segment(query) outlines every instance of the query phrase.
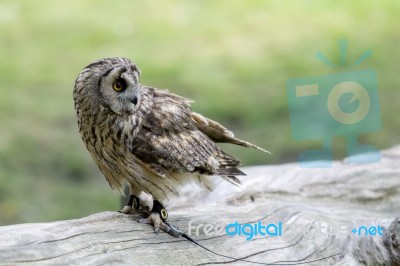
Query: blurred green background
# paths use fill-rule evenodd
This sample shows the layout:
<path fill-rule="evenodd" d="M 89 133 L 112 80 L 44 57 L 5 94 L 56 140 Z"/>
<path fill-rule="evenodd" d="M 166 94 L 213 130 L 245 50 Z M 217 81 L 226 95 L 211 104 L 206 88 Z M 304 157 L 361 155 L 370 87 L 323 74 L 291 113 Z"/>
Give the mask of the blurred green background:
<path fill-rule="evenodd" d="M 223 145 L 227 150 L 243 160 L 245 165 L 282 163 L 296 160 L 299 153 L 305 149 L 318 147 L 319 142 L 297 142 L 292 138 L 285 85 L 288 78 L 323 75 L 340 71 L 374 68 L 377 73 L 383 126 L 382 131 L 361 135 L 362 142 L 376 145 L 380 149 L 400 143 L 398 68 L 400 56 L 400 2 L 396 1 L 234 1 L 73 1 L 28 1 L 0 0 L 0 224 L 46 221 L 75 218 L 106 210 L 117 210 L 119 206 L 119 195 L 112 192 L 84 147 L 78 132 L 72 98 L 72 91 L 75 79 L 84 66 L 97 59 L 112 56 L 122 56 L 132 59 L 141 68 L 143 84 L 164 88 L 195 100 L 193 109 L 222 123 L 234 131 L 238 137 L 251 141 L 272 151 L 271 157 L 253 150 Z M 349 43 L 347 55 L 349 61 L 354 60 L 366 50 L 371 48 L 373 56 L 357 67 L 336 69 L 325 65 L 314 58 L 316 52 L 321 51 L 334 62 L 340 61 L 338 39 L 347 39 Z M 343 137 L 333 139 L 335 160 L 345 157 L 345 143 Z"/>

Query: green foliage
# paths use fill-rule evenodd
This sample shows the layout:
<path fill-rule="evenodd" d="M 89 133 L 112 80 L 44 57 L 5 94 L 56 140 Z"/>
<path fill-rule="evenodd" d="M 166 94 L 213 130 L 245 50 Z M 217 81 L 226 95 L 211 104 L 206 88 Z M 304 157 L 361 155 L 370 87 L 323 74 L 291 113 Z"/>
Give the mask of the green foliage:
<path fill-rule="evenodd" d="M 23 1 L 2 0 L 0 4 L 0 122 L 0 224 L 53 220 L 78 217 L 102 210 L 115 210 L 118 206 L 118 196 L 111 191 L 84 148 L 77 131 L 72 96 L 72 88 L 77 75 L 85 65 L 99 58 L 113 56 L 122 56 L 134 60 L 142 71 L 142 83 L 169 90 L 195 100 L 194 109 L 222 123 L 235 131 L 237 136 L 271 150 L 272 156 L 238 147 L 223 146 L 230 152 L 243 159 L 245 165 L 258 164 L 270 164 L 296 160 L 298 153 L 306 148 L 318 147 L 318 142 L 299 143 L 293 140 L 290 129 L 290 120 L 285 88 L 287 78 L 321 75 L 347 69 L 333 69 L 315 60 L 314 55 L 319 50 L 338 63 L 340 59 L 337 40 L 343 38 L 349 41 L 348 58 L 352 61 L 368 48 L 375 54 L 357 69 L 370 67 L 377 70 L 383 127 L 381 132 L 367 134 L 362 137 L 363 141 L 384 149 L 399 142 L 398 130 L 400 122 L 397 118 L 399 91 L 397 78 L 399 55 L 400 4 L 396 1 L 227 1 L 61 1 Z M 345 148 L 342 139 L 334 140 L 336 158 L 343 158 Z"/>

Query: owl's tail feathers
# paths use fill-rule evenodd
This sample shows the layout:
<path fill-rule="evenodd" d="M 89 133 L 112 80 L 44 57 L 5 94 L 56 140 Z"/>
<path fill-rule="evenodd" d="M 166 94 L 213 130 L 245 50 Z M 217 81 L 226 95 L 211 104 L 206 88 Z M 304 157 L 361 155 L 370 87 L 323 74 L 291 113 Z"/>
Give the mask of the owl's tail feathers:
<path fill-rule="evenodd" d="M 217 173 L 216 174 L 232 184 L 236 186 L 241 187 L 241 182 L 236 176 L 236 175 L 240 175 L 245 176 L 246 174 L 237 168 L 235 167 L 222 167 L 220 168 L 219 168 Z"/>
<path fill-rule="evenodd" d="M 226 143 L 230 143 L 238 145 L 245 147 L 252 148 L 259 150 L 266 153 L 270 154 L 272 153 L 264 149 L 249 142 L 239 139 L 232 137 L 227 137 L 225 140 Z"/>
<path fill-rule="evenodd" d="M 220 176 L 224 179 L 234 185 L 238 187 L 242 187 L 242 184 L 240 180 L 235 176 Z"/>
<path fill-rule="evenodd" d="M 245 176 L 246 174 L 237 168 L 235 167 L 220 167 L 216 173 L 215 174 L 215 175 L 228 176 L 234 176 L 238 175 Z"/>

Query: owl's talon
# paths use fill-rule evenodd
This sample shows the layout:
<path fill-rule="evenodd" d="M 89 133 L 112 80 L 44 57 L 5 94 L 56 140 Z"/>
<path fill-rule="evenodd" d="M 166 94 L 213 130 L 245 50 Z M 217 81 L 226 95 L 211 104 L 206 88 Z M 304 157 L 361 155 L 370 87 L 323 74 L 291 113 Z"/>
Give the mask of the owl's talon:
<path fill-rule="evenodd" d="M 150 213 L 150 216 L 146 218 L 142 218 L 138 220 L 139 223 L 148 224 L 152 224 L 155 233 L 158 234 L 161 230 L 175 237 L 177 237 L 177 232 L 175 227 L 169 225 L 166 221 L 168 217 L 168 213 L 161 203 L 159 201 L 155 200 L 154 199 L 152 209 Z"/>
<path fill-rule="evenodd" d="M 157 236 L 160 231 L 160 228 L 158 227 L 154 227 L 154 231 Z"/>
<path fill-rule="evenodd" d="M 141 205 L 140 204 L 140 200 L 137 196 L 133 195 L 130 195 L 129 201 L 128 201 L 127 205 L 123 207 L 123 209 L 119 211 L 120 213 L 129 214 L 135 213 L 135 211 L 134 210 L 139 210 Z M 133 206 L 135 208 L 133 209 Z"/>
<path fill-rule="evenodd" d="M 152 224 L 155 233 L 158 234 L 161 228 L 164 232 L 166 227 L 166 226 L 162 221 L 160 217 L 160 214 L 156 213 L 151 213 L 149 217 L 145 218 L 140 218 L 142 219 L 136 220 L 140 223 L 145 224 Z"/>
<path fill-rule="evenodd" d="M 125 214 L 131 214 L 135 212 L 132 207 L 133 206 L 126 205 L 128 206 L 124 206 L 123 209 L 122 209 L 119 211 L 118 212 Z"/>

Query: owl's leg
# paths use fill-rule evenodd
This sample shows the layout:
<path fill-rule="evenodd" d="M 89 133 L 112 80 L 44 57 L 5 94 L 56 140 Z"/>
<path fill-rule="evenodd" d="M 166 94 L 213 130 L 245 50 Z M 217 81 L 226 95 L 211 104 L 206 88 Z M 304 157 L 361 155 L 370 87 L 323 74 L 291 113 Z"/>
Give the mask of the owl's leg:
<path fill-rule="evenodd" d="M 170 226 L 166 221 L 168 217 L 168 213 L 164 206 L 161 203 L 161 202 L 155 199 L 150 195 L 142 191 L 135 186 L 129 182 L 130 193 L 130 197 L 127 205 L 119 212 L 129 214 L 137 212 L 140 210 L 147 212 L 150 215 L 146 218 L 142 218 L 137 221 L 141 223 L 152 224 L 155 232 L 157 233 L 162 230 L 176 237 L 178 237 L 174 235 L 175 231 L 175 228 Z"/>
<path fill-rule="evenodd" d="M 139 197 L 135 196 L 136 195 L 131 194 L 128 202 L 127 205 L 122 208 L 119 212 L 126 214 L 131 214 L 135 212 L 134 209 L 139 210 L 140 208 L 140 201 Z"/>
<path fill-rule="evenodd" d="M 126 214 L 131 214 L 136 212 L 141 209 L 142 206 L 143 210 L 148 211 L 151 209 L 152 203 L 152 197 L 149 195 L 143 192 L 131 184 L 129 184 L 130 192 L 130 197 L 126 206 L 124 206 L 122 210 L 118 211 Z"/>
<path fill-rule="evenodd" d="M 155 233 L 158 233 L 161 229 L 167 233 L 170 229 L 169 225 L 166 222 L 166 221 L 168 217 L 168 213 L 164 206 L 157 200 L 153 200 L 153 203 L 152 208 L 150 214 L 148 218 L 143 218 L 138 221 L 141 223 L 152 224 L 154 229 Z"/>

